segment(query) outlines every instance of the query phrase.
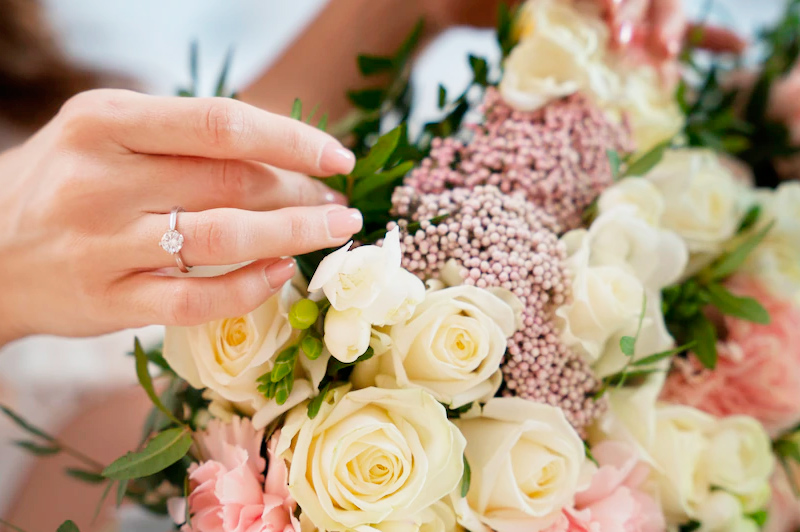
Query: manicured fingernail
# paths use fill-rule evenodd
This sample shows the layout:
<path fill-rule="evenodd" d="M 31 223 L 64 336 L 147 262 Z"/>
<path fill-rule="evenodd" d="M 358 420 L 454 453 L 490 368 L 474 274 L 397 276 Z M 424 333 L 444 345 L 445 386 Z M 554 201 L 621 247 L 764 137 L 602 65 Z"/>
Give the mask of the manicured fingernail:
<path fill-rule="evenodd" d="M 330 190 L 325 193 L 324 197 L 325 203 L 333 203 L 345 206 L 349 205 L 347 197 L 343 194 L 336 191 Z"/>
<path fill-rule="evenodd" d="M 332 174 L 348 174 L 353 170 L 356 160 L 354 154 L 337 142 L 331 140 L 323 149 L 320 160 L 320 169 L 324 172 Z"/>
<path fill-rule="evenodd" d="M 329 232 L 332 238 L 342 238 L 351 236 L 359 231 L 362 227 L 363 223 L 363 219 L 360 211 L 356 209 L 334 209 L 329 212 L 327 216 L 328 226 Z"/>
<path fill-rule="evenodd" d="M 276 290 L 279 288 L 294 276 L 296 269 L 296 265 L 293 259 L 285 259 L 278 262 L 267 266 L 264 271 L 266 281 L 271 290 Z"/>

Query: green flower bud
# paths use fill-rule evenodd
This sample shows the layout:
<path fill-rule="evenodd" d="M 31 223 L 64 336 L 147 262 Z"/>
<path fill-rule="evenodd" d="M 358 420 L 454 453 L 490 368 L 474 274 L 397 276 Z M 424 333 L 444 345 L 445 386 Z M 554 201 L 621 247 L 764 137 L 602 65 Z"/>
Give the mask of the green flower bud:
<path fill-rule="evenodd" d="M 291 325 L 294 329 L 303 330 L 307 329 L 317 321 L 319 314 L 319 309 L 316 303 L 308 299 L 303 299 L 298 301 L 291 307 L 288 318 Z"/>

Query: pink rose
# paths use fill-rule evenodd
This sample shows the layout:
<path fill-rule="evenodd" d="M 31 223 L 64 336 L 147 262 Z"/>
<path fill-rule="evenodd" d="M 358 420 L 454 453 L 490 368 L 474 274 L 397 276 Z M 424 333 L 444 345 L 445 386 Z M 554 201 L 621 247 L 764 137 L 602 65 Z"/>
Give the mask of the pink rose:
<path fill-rule="evenodd" d="M 781 467 L 777 467 L 771 481 L 772 495 L 767 513 L 768 518 L 763 530 L 767 532 L 796 532 L 800 527 L 800 503 L 789 482 L 785 469 Z M 793 462 L 790 467 L 796 482 L 800 480 L 800 469 Z"/>
<path fill-rule="evenodd" d="M 277 433 L 268 444 L 269 464 L 265 480 L 263 472 L 267 462 L 259 455 L 264 431 L 255 431 L 249 420 L 234 418 L 231 423 L 225 424 L 215 420 L 210 423 L 206 431 L 197 435 L 198 447 L 206 461 L 190 466 L 189 473 L 191 491 L 188 500 L 191 524 L 183 529 L 195 532 L 300 532 L 300 523 L 293 515 L 297 504 L 290 496 L 287 483 L 288 472 L 285 462 L 273 453 L 277 444 Z M 177 523 L 184 521 L 181 504 L 173 499 L 170 505 L 170 514 Z"/>
<path fill-rule="evenodd" d="M 703 410 L 715 416 L 744 415 L 758 419 L 773 437 L 800 422 L 800 310 L 789 301 L 775 298 L 752 277 L 741 275 L 730 280 L 726 286 L 736 294 L 755 298 L 766 308 L 771 318 L 770 325 L 760 325 L 726 316 L 724 320 L 724 329 L 728 335 L 718 345 L 719 359 L 715 371 L 705 370 L 693 356 L 689 359 L 676 361 L 676 370 L 669 375 L 662 394 L 662 399 L 669 402 L 684 404 Z"/>
<path fill-rule="evenodd" d="M 663 532 L 666 526 L 661 508 L 657 501 L 640 489 L 649 474 L 649 466 L 639 461 L 634 448 L 621 442 L 605 441 L 592 448 L 592 452 L 600 467 L 595 473 L 588 488 L 576 494 L 574 508 L 565 509 L 561 520 L 551 527 L 547 532 Z"/>

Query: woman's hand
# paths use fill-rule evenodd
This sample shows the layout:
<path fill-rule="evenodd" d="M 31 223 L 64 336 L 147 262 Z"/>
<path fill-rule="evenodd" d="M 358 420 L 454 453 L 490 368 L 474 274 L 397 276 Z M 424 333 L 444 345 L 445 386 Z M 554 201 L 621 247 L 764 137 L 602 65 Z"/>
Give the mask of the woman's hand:
<path fill-rule="evenodd" d="M 329 135 L 302 123 L 232 100 L 151 97 L 127 91 L 99 90 L 81 94 L 70 100 L 50 123 L 22 145 L 0 156 L 0 344 L 30 334 L 85 336 L 149 324 L 189 325 L 250 312 L 276 291 L 295 273 L 294 261 L 285 257 L 343 244 L 362 227 L 361 214 L 340 204 L 345 201 L 319 182 L 298 173 L 323 176 L 352 171 L 354 156 Z M 169 227 L 169 213 L 175 204 L 187 210 L 178 216 L 177 229 L 186 237 L 181 256 L 189 265 L 225 265 L 256 261 L 228 275 L 214 278 L 183 278 L 164 275 L 175 268 L 175 257 L 162 250 L 158 242 Z"/>

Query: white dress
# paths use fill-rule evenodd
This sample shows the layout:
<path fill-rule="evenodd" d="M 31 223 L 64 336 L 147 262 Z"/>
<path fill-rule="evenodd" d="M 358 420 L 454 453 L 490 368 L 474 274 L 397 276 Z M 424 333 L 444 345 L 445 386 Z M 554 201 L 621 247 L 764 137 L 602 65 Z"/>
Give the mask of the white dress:
<path fill-rule="evenodd" d="M 199 42 L 201 92 L 209 95 L 227 49 L 233 46 L 235 51 L 229 86 L 242 87 L 262 73 L 328 0 L 167 0 L 106 1 L 102 0 L 46 0 L 47 11 L 69 54 L 77 60 L 99 69 L 118 72 L 140 81 L 147 92 L 169 95 L 189 81 L 188 60 L 190 42 Z M 163 331 L 154 327 L 134 332 L 126 331 L 98 338 L 79 340 L 40 337 L 22 340 L 0 351 L 0 403 L 10 404 L 34 422 L 52 430 L 68 416 L 82 393 L 106 390 L 135 381 L 132 359 L 124 354 L 131 349 L 133 334 L 138 334 L 146 344 L 158 341 Z M 492 32 L 457 29 L 442 38 L 421 56 L 413 76 L 419 104 L 413 120 L 419 123 L 436 114 L 436 85 L 443 80 L 453 94 L 460 90 L 469 79 L 466 51 L 497 58 Z M 779 15 L 786 0 L 716 0 L 713 19 L 751 36 L 755 28 Z M 6 442 L 23 436 L 7 421 L 0 418 L 0 516 L 4 513 L 30 458 Z M 697 17 L 706 1 L 684 0 L 689 12 Z M 144 529 L 140 521 L 125 521 L 125 530 Z M 453 57 L 464 57 L 464 61 L 453 61 Z"/>

